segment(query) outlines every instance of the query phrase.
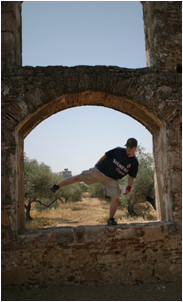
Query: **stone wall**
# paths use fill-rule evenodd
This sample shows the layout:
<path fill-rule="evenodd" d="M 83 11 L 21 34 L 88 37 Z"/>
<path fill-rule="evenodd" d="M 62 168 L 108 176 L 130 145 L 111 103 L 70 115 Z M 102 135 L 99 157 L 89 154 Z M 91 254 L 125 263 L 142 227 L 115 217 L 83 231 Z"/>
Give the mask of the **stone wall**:
<path fill-rule="evenodd" d="M 1 155 L 2 165 L 1 175 L 2 187 L 2 278 L 3 286 L 11 284 L 39 284 L 44 285 L 116 282 L 124 283 L 147 282 L 162 280 L 173 280 L 180 278 L 181 264 L 181 208 L 182 204 L 181 163 L 181 137 L 181 96 L 182 77 L 176 68 L 180 63 L 179 48 L 175 48 L 173 60 L 166 59 L 162 45 L 166 46 L 167 54 L 170 45 L 167 41 L 169 26 L 166 35 L 162 36 L 159 27 L 160 21 L 165 25 L 164 11 L 179 10 L 182 2 L 161 2 L 161 15 L 157 2 L 142 2 L 144 11 L 144 21 L 146 37 L 146 48 L 150 50 L 148 68 L 138 69 L 129 69 L 110 66 L 86 66 L 64 67 L 60 66 L 38 67 L 22 67 L 20 46 L 21 36 L 21 7 L 18 1 L 8 2 L 4 1 L 2 7 L 2 16 L 6 13 L 9 18 L 2 17 L 2 25 L 3 36 L 10 40 L 18 35 L 10 51 L 3 37 L 2 58 L 2 151 Z M 53 114 L 68 108 L 82 105 L 92 105 L 109 107 L 129 115 L 143 124 L 151 133 L 153 137 L 153 147 L 155 186 L 157 212 L 159 221 L 154 223 L 121 225 L 113 227 L 101 226 L 96 226 L 72 228 L 58 228 L 28 231 L 24 229 L 24 199 L 23 148 L 24 138 L 42 121 Z M 174 19 L 173 25 L 180 29 L 180 11 L 178 17 Z M 156 43 L 152 43 L 154 34 Z M 171 13 L 170 24 L 173 17 Z M 172 40 L 171 51 L 174 44 Z M 176 39 L 172 34 L 171 39 Z"/>
<path fill-rule="evenodd" d="M 113 283 L 118 284 L 134 284 L 152 282 L 175 280 L 181 277 L 181 234 L 176 234 L 171 223 L 157 223 L 155 224 L 124 224 L 116 227 L 98 226 L 90 226 L 71 228 L 56 228 L 41 230 L 25 231 L 15 239 L 7 239 L 3 241 L 2 270 L 2 278 L 3 286 L 11 284 L 16 285 L 27 284 L 31 285 L 44 286 L 52 285 L 91 284 Z"/>
<path fill-rule="evenodd" d="M 1 1 L 1 68 L 2 72 L 12 71 L 13 66 L 21 66 L 22 64 L 22 44 L 21 25 L 22 27 L 21 20 L 21 1 Z"/>
<path fill-rule="evenodd" d="M 182 65 L 182 2 L 174 1 L 142 1 L 143 6 L 144 20 L 144 26 L 146 50 L 146 60 L 147 66 L 155 66 L 166 72 L 172 72 L 181 71 Z"/>

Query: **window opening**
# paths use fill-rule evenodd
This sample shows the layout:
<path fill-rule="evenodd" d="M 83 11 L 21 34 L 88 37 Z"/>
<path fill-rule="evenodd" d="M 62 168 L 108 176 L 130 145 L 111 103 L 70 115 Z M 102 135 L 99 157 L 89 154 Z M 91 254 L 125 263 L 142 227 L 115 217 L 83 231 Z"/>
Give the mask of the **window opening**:
<path fill-rule="evenodd" d="M 22 36 L 23 58 L 23 65 L 36 66 L 61 65 L 64 66 L 87 65 L 97 65 L 116 66 L 128 68 L 140 68 L 146 67 L 145 40 L 144 33 L 142 4 L 140 2 L 122 1 L 111 2 L 105 1 L 83 1 L 79 2 L 67 1 L 24 1 L 22 4 Z"/>

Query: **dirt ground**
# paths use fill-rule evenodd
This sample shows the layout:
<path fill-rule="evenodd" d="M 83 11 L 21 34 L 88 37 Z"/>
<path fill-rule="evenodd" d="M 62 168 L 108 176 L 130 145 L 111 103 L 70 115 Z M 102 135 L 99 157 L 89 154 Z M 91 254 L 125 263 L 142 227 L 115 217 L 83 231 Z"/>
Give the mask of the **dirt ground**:
<path fill-rule="evenodd" d="M 62 286 L 58 287 L 38 288 L 27 288 L 23 287 L 19 288 L 14 288 L 2 289 L 1 296 L 1 301 L 182 301 L 182 281 L 180 281 L 165 283 L 167 282 L 153 283 L 149 284 L 127 285 L 104 285 L 96 286 L 98 285 L 88 286 Z"/>
<path fill-rule="evenodd" d="M 96 198 L 83 198 L 81 202 L 68 202 L 65 204 L 59 203 L 59 207 L 55 209 L 53 208 L 49 208 L 43 211 L 37 211 L 34 207 L 31 211 L 31 216 L 33 220 L 29 222 L 26 222 L 26 229 L 46 228 L 50 227 L 71 226 L 75 227 L 80 225 L 89 225 L 106 224 L 109 214 L 110 202 L 106 202 L 105 200 L 100 200 Z M 150 208 L 150 212 L 143 218 L 142 216 L 128 217 L 127 209 L 125 207 L 123 210 L 118 208 L 115 217 L 118 223 L 143 222 L 148 221 L 149 216 L 151 221 L 156 221 L 157 219 L 156 211 L 153 208 L 150 203 L 147 202 Z M 143 203 L 137 207 L 143 207 L 147 204 Z"/>

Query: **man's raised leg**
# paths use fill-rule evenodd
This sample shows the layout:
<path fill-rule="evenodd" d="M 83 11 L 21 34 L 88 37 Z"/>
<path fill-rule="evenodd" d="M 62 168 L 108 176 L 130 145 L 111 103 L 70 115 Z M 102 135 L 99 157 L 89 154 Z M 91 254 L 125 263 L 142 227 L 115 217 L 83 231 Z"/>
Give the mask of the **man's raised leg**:
<path fill-rule="evenodd" d="M 51 191 L 55 192 L 60 188 L 64 186 L 70 185 L 75 183 L 80 182 L 82 181 L 78 175 L 71 177 L 66 179 L 62 181 L 58 184 L 56 185 L 54 184 L 50 189 Z"/>
<path fill-rule="evenodd" d="M 82 181 L 78 175 L 75 176 L 71 177 L 70 177 L 62 181 L 58 184 L 59 188 L 65 186 L 73 184 L 78 182 L 82 182 Z"/>

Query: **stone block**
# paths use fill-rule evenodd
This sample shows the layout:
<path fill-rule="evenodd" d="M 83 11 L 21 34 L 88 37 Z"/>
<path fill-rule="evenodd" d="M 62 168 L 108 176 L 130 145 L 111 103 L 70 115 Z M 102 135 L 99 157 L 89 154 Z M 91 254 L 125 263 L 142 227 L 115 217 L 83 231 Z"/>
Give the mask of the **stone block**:
<path fill-rule="evenodd" d="M 54 236 L 58 243 L 59 244 L 68 244 L 73 243 L 74 239 L 74 236 L 71 228 L 55 228 L 53 231 L 53 238 Z"/>
<path fill-rule="evenodd" d="M 60 250 L 56 250 L 52 249 L 52 250 L 47 251 L 47 254 L 43 256 L 43 261 L 48 262 L 46 263 L 50 262 L 51 263 L 59 261 L 57 262 L 61 261 L 59 260 L 65 261 L 65 260 L 67 256 L 64 252 Z"/>
<path fill-rule="evenodd" d="M 13 53 L 15 45 L 15 35 L 12 33 L 3 32 L 1 35 L 2 49 L 2 55 L 5 59 L 7 56 L 7 61 L 8 59 L 8 57 L 11 56 L 11 59 L 10 57 L 9 60 L 12 59 L 12 63 L 13 61 Z"/>
<path fill-rule="evenodd" d="M 15 10 L 16 2 L 18 1 L 2 1 L 1 4 L 1 12 L 4 13 L 9 13 L 15 15 Z M 20 3 L 19 4 L 20 6 Z"/>
<path fill-rule="evenodd" d="M 131 271 L 132 275 L 134 280 L 143 282 L 147 282 L 148 279 L 151 279 L 152 275 L 152 271 L 147 269 L 141 269 L 135 268 L 135 269 Z"/>
<path fill-rule="evenodd" d="M 1 25 L 2 23 L 1 30 L 2 32 L 6 31 L 11 32 L 13 33 L 15 29 L 14 26 L 14 22 L 15 20 L 13 16 L 11 15 L 13 14 L 5 13 L 3 15 L 2 13 Z"/>
<path fill-rule="evenodd" d="M 170 168 L 177 169 L 175 168 L 180 168 L 182 164 L 182 154 L 180 150 L 179 152 L 176 150 L 172 150 L 168 152 L 167 155 L 168 163 Z"/>
<path fill-rule="evenodd" d="M 85 229 L 84 240 L 86 243 L 91 242 L 96 242 L 98 243 L 106 237 L 106 229 L 104 227 L 100 228 L 99 227 L 97 228 L 87 228 Z"/>
<path fill-rule="evenodd" d="M 74 235 L 76 239 L 77 242 L 79 243 L 83 242 L 83 239 L 85 231 L 83 227 L 78 227 L 74 228 Z"/>
<path fill-rule="evenodd" d="M 101 276 L 99 272 L 94 268 L 83 267 L 85 268 L 81 269 L 81 271 L 83 275 L 86 279 L 87 280 L 91 280 L 89 281 L 93 280 L 96 281 L 101 279 Z"/>
<path fill-rule="evenodd" d="M 182 172 L 180 171 L 175 171 L 171 174 L 170 178 L 170 181 L 172 186 L 171 188 L 173 192 L 179 192 L 180 190 L 181 185 L 182 187 Z"/>
<path fill-rule="evenodd" d="M 11 225 L 10 218 L 7 212 L 2 212 L 1 215 L 1 222 L 2 226 L 6 227 Z"/>
<path fill-rule="evenodd" d="M 153 227 L 149 228 L 145 228 L 144 231 L 144 238 L 146 242 L 149 241 L 154 241 L 163 240 L 165 239 L 165 235 L 162 231 L 160 227 Z"/>
<path fill-rule="evenodd" d="M 92 262 L 92 257 L 91 259 L 90 251 L 86 250 L 73 250 L 72 256 L 73 254 L 73 259 L 74 259 L 82 264 L 83 263 Z"/>
<path fill-rule="evenodd" d="M 106 264 L 119 263 L 125 261 L 125 257 L 121 254 L 115 255 L 117 254 L 106 254 L 104 255 L 97 255 L 97 262 L 100 264 Z"/>
<path fill-rule="evenodd" d="M 115 235 L 115 238 L 121 238 L 122 240 L 127 239 L 134 238 L 136 234 L 136 233 L 135 229 L 131 228 L 122 229 L 118 228 Z"/>
<path fill-rule="evenodd" d="M 22 270 L 10 271 L 2 271 L 1 282 L 2 280 L 2 286 L 13 285 L 21 285 L 26 284 L 27 280 L 27 276 L 26 269 L 20 269 Z"/>
<path fill-rule="evenodd" d="M 157 275 L 160 279 L 165 280 L 170 280 L 177 275 L 178 276 L 180 277 L 181 273 L 181 268 L 180 264 L 170 264 L 169 262 L 167 263 L 157 262 L 154 267 L 154 273 L 156 277 Z"/>

